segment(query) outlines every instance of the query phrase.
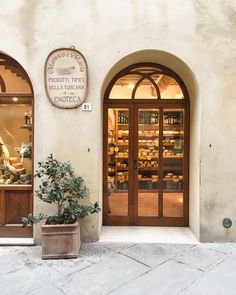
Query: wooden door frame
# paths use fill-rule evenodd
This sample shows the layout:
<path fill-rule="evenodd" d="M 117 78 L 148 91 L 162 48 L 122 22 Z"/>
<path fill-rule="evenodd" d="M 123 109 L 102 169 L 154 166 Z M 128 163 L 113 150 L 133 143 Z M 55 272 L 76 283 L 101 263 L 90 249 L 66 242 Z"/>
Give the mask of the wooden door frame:
<path fill-rule="evenodd" d="M 132 187 L 133 185 L 132 180 L 132 176 L 131 165 L 128 165 L 129 173 L 128 180 L 129 178 L 128 185 L 128 216 L 122 215 L 108 215 L 108 201 L 107 190 L 108 180 L 107 182 L 108 162 L 107 154 L 108 146 L 108 109 L 111 108 L 123 109 L 125 108 L 129 110 L 129 122 L 133 122 L 133 109 L 132 105 L 124 104 L 120 103 L 119 105 L 113 104 L 108 104 L 104 105 L 104 114 L 103 127 L 104 125 L 103 134 L 103 224 L 129 225 L 133 225 L 132 215 L 133 217 L 133 205 L 132 207 L 133 202 Z M 133 156 L 131 152 L 131 148 L 133 145 L 133 139 L 129 136 L 129 162 L 133 164 Z M 133 130 L 133 125 L 129 123 L 129 134 L 134 133 L 130 130 Z"/>
<path fill-rule="evenodd" d="M 176 104 L 165 102 L 161 104 L 156 104 L 150 101 L 149 103 L 143 104 L 138 104 L 138 103 L 134 105 L 134 130 L 135 132 L 133 141 L 134 145 L 133 152 L 137 152 L 138 148 L 137 134 L 138 128 L 138 109 L 155 109 L 159 111 L 159 148 L 158 146 L 159 154 L 159 166 L 158 173 L 159 177 L 158 186 L 158 216 L 138 216 L 138 188 L 137 173 L 138 169 L 133 175 L 133 184 L 134 192 L 133 190 L 134 208 L 135 213 L 134 216 L 134 225 L 143 225 L 166 226 L 189 226 L 189 105 L 186 103 L 176 103 Z M 169 109 L 176 109 L 184 110 L 184 146 L 183 169 L 183 177 L 184 181 L 183 194 L 183 217 L 167 217 L 163 216 L 163 152 L 163 115 L 164 111 Z"/>
<path fill-rule="evenodd" d="M 103 223 L 109 225 L 144 225 L 167 226 L 189 226 L 189 104 L 185 102 L 183 103 L 172 103 L 164 102 L 160 104 L 149 100 L 149 102 L 141 103 L 138 102 L 134 104 L 133 102 L 125 103 L 114 103 L 104 104 L 104 115 L 103 148 Z M 149 216 L 138 216 L 138 192 L 137 169 L 133 173 L 133 165 L 134 159 L 138 160 L 133 152 L 137 153 L 138 148 L 137 141 L 138 119 L 137 113 L 140 108 L 145 109 L 154 108 L 159 110 L 159 116 L 160 120 L 159 127 L 159 169 L 158 204 L 159 216 L 147 217 Z M 106 194 L 107 190 L 107 171 L 108 167 L 107 163 L 108 131 L 108 108 L 125 108 L 129 109 L 129 165 L 128 200 L 128 216 L 114 215 L 108 215 L 108 199 Z M 183 217 L 163 217 L 163 181 L 161 180 L 163 177 L 163 157 L 162 153 L 163 141 L 162 142 L 163 134 L 163 110 L 174 109 L 183 109 L 185 114 L 184 119 L 184 146 L 183 169 L 184 182 L 183 193 Z"/>
<path fill-rule="evenodd" d="M 190 138 L 190 116 L 189 95 L 186 86 L 180 77 L 170 69 L 162 65 L 147 62 L 149 63 L 140 63 L 129 66 L 116 74 L 110 82 L 105 92 L 104 98 L 103 135 L 103 225 L 135 225 L 142 225 L 165 226 L 189 226 L 189 160 Z M 159 126 L 163 126 L 163 109 L 185 109 L 184 126 L 184 140 L 183 176 L 184 181 L 183 194 L 184 198 L 183 209 L 183 217 L 163 217 L 163 198 L 158 198 L 159 206 L 159 217 L 135 217 L 134 210 L 137 212 L 137 187 L 135 193 L 132 194 L 132 198 L 129 197 L 129 214 L 132 213 L 132 217 L 122 218 L 119 216 L 108 216 L 107 205 L 108 199 L 105 194 L 107 187 L 107 136 L 107 112 L 108 108 L 127 108 L 132 109 L 132 118 L 130 117 L 131 130 L 137 129 L 137 118 L 135 118 L 135 111 L 140 104 L 144 108 L 156 108 L 160 110 L 160 121 Z M 172 77 L 177 81 L 183 93 L 184 99 L 162 99 L 159 97 L 156 99 L 135 99 L 133 90 L 131 99 L 109 99 L 112 88 L 118 79 L 128 74 L 132 70 L 139 67 L 147 67 L 145 66 L 155 67 L 164 72 L 162 73 Z M 160 137 L 163 138 L 163 127 L 159 129 L 159 160 L 161 163 L 163 142 L 161 142 Z M 133 165 L 133 154 L 129 161 L 129 183 L 135 184 L 135 173 L 133 173 L 133 177 L 131 180 L 131 165 Z M 129 154 L 131 154 L 131 143 L 135 144 L 134 131 L 133 136 L 129 138 Z M 159 173 L 159 181 L 161 179 L 163 168 Z M 159 189 L 161 192 L 162 188 L 159 184 Z M 133 209 L 130 203 L 132 201 L 133 203 Z M 129 189 L 129 195 L 131 192 Z M 135 149 L 134 145 L 132 148 Z"/>
<path fill-rule="evenodd" d="M 34 97 L 34 92 L 32 84 L 29 76 L 25 70 L 15 59 L 11 57 L 6 54 L 0 53 L 0 58 L 5 60 L 0 62 L 1 65 L 9 65 L 13 66 L 20 71 L 28 83 L 30 88 L 30 93 L 9 93 L 5 92 L 1 94 L 0 93 L 0 97 L 9 98 L 17 97 L 32 98 L 32 128 L 31 132 L 32 140 L 32 185 L 4 185 L 0 186 L 0 213 L 3 212 L 2 216 L 0 219 L 0 223 L 3 224 L 0 228 L 0 237 L 20 237 L 29 238 L 33 237 L 33 226 L 28 226 L 24 228 L 19 224 L 7 226 L 4 226 L 5 218 L 6 199 L 5 199 L 8 192 L 22 192 L 24 191 L 28 193 L 30 198 L 28 206 L 29 210 L 29 214 L 31 211 L 33 214 L 34 200 L 33 196 L 34 186 L 34 180 L 33 176 L 34 172 L 34 131 L 35 117 L 34 104 L 35 106 Z"/>

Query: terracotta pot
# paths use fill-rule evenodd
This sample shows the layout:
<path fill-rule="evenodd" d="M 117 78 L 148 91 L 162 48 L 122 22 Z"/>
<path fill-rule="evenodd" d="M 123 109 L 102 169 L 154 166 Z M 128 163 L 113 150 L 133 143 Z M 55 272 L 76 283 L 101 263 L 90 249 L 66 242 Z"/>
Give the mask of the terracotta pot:
<path fill-rule="evenodd" d="M 77 258 L 78 256 L 80 245 L 80 232 L 79 221 L 77 221 L 73 224 L 49 225 L 45 225 L 45 224 L 41 226 L 42 242 L 42 259 L 50 259 L 73 258 Z"/>

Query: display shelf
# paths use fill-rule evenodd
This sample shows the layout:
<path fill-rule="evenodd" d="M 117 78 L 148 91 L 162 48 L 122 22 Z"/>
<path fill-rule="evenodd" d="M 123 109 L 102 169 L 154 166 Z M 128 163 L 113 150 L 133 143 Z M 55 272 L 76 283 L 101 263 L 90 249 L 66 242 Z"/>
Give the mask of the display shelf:
<path fill-rule="evenodd" d="M 160 147 L 157 145 L 140 144 L 139 142 L 138 147 L 140 148 L 145 147 L 149 149 L 157 149 Z"/>
<path fill-rule="evenodd" d="M 139 134 L 139 140 L 146 140 L 154 138 L 159 138 L 159 137 L 155 135 L 149 136 L 145 135 L 141 135 L 141 137 Z"/>
<path fill-rule="evenodd" d="M 179 193 L 184 191 L 182 189 L 178 190 L 174 189 L 172 190 L 170 189 L 166 190 L 168 189 L 163 189 L 163 193 Z"/>
<path fill-rule="evenodd" d="M 163 156 L 164 159 L 183 159 L 183 156 L 174 155 L 172 156 Z"/>
<path fill-rule="evenodd" d="M 128 167 L 117 167 L 117 171 L 128 171 Z"/>
<path fill-rule="evenodd" d="M 137 159 L 140 161 L 151 161 L 159 158 L 157 157 L 159 156 L 147 156 L 152 158 L 147 159 L 149 158 L 143 158 L 142 156 Z"/>
<path fill-rule="evenodd" d="M 173 124 L 171 124 L 163 123 L 163 127 L 166 128 L 170 128 L 168 129 L 172 128 L 170 129 L 176 128 L 177 129 L 181 129 L 182 126 L 183 128 L 183 123 Z"/>
<path fill-rule="evenodd" d="M 159 173 L 159 142 L 160 142 L 159 135 L 159 124 L 147 124 L 139 123 L 138 128 L 138 136 L 137 140 L 138 146 L 138 159 L 140 165 L 148 165 L 154 160 L 158 166 L 158 167 L 138 167 L 138 174 L 142 176 L 142 178 L 137 178 L 139 191 L 154 192 L 158 192 L 159 181 L 163 181 L 163 188 L 167 191 L 173 192 L 175 191 L 180 192 L 183 184 L 182 180 L 178 180 L 177 184 L 173 179 L 165 179 L 164 177 L 161 179 L 156 179 L 152 177 L 155 172 L 155 177 L 157 177 Z M 125 123 L 119 123 L 116 121 L 113 132 L 109 134 L 108 142 L 113 145 L 114 148 L 120 148 L 116 151 L 109 152 L 109 166 L 115 171 L 108 171 L 108 175 L 111 179 L 110 182 L 113 188 L 117 192 L 128 192 L 128 182 L 127 178 L 130 171 L 132 171 L 132 167 L 128 166 L 130 140 L 129 125 Z M 174 148 L 175 144 L 167 139 L 165 143 L 165 138 L 182 139 L 183 137 L 183 131 L 181 131 L 181 124 L 164 124 L 164 130 L 162 136 L 162 145 L 166 151 L 162 156 L 164 163 L 163 171 L 168 172 L 172 172 L 177 175 L 183 171 L 182 163 L 183 155 L 176 155 Z M 117 166 L 123 163 L 127 165 L 126 167 Z M 164 155 L 167 153 L 174 153 L 171 155 Z M 153 157 L 148 155 L 153 152 Z M 116 116 L 117 119 L 119 115 L 117 111 Z M 158 156 L 154 156 L 154 154 L 158 154 Z M 143 151 L 139 151 L 141 148 Z M 167 164 L 165 167 L 165 161 Z"/>
<path fill-rule="evenodd" d="M 154 168 L 156 167 L 147 167 L 143 168 L 141 167 L 137 169 L 140 171 L 158 171 L 158 167 Z"/>
<path fill-rule="evenodd" d="M 0 191 L 1 189 L 4 190 L 31 190 L 33 186 L 31 185 L 33 184 L 7 184 L 9 185 L 4 184 L 0 184 Z"/>
<path fill-rule="evenodd" d="M 145 181 L 149 181 L 153 183 L 157 183 L 158 181 L 158 179 L 155 181 L 154 182 L 152 178 L 142 178 L 137 180 L 140 182 Z"/>
<path fill-rule="evenodd" d="M 163 137 L 166 137 L 167 135 L 171 136 L 175 136 L 175 137 L 179 136 L 183 136 L 185 134 L 181 131 L 182 132 L 170 130 L 163 130 Z"/>
<path fill-rule="evenodd" d="M 19 127 L 22 129 L 28 129 L 30 132 L 32 129 L 32 125 L 24 125 Z"/>
<path fill-rule="evenodd" d="M 174 166 L 176 167 L 169 166 L 165 166 L 163 167 L 163 171 L 168 171 L 166 170 L 171 171 L 169 170 L 174 171 L 179 171 L 183 170 L 182 164 L 181 167 Z"/>

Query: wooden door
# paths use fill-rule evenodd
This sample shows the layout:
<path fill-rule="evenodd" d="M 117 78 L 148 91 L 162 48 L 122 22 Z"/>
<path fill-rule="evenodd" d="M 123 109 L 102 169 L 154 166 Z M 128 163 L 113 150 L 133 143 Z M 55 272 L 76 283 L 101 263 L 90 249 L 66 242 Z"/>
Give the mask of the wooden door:
<path fill-rule="evenodd" d="M 183 107 L 165 104 L 158 106 L 155 104 L 136 104 L 134 108 L 134 142 L 133 151 L 134 163 L 138 164 L 134 165 L 133 174 L 133 202 L 134 211 L 133 224 L 138 225 L 188 226 L 188 136 L 185 136 L 188 132 L 186 128 L 188 120 L 188 111 L 186 107 Z"/>
<path fill-rule="evenodd" d="M 132 192 L 133 188 L 133 173 L 132 169 L 133 157 L 133 109 L 132 105 L 120 104 L 118 108 L 116 105 L 110 105 L 105 108 L 104 113 L 104 179 L 103 183 L 104 197 L 104 224 L 131 225 L 133 222 L 133 196 Z"/>
<path fill-rule="evenodd" d="M 139 104 L 135 103 L 116 106 L 111 104 L 105 108 L 104 129 L 104 224 L 115 225 L 152 225 L 175 226 L 188 226 L 188 125 L 189 115 L 187 105 L 185 106 L 163 104 L 159 106 L 157 104 L 149 103 Z"/>
<path fill-rule="evenodd" d="M 0 237 L 32 237 L 32 226 L 28 226 L 25 228 L 22 227 L 21 218 L 28 215 L 32 210 L 32 186 L 22 186 L 1 186 L 0 191 Z"/>

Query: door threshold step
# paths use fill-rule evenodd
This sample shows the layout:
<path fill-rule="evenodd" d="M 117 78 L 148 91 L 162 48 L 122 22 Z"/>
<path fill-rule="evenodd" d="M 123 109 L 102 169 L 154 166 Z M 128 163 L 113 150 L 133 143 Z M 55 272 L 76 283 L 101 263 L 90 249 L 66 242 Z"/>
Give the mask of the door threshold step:
<path fill-rule="evenodd" d="M 149 226 L 103 226 L 102 229 L 100 238 L 99 242 L 106 243 L 153 243 L 176 244 L 198 244 L 199 242 L 194 235 L 189 227 L 171 227 Z"/>
<path fill-rule="evenodd" d="M 32 246 L 34 245 L 34 241 L 33 238 L 0 238 L 0 246 L 28 246 Z"/>

